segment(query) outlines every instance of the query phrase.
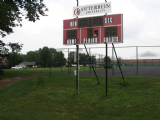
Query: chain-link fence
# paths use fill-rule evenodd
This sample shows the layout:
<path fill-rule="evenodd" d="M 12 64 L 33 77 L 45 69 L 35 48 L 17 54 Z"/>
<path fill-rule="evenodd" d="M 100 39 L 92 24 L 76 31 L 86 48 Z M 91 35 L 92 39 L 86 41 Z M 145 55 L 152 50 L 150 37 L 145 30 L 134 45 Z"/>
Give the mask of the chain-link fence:
<path fill-rule="evenodd" d="M 116 52 L 117 54 L 118 60 L 122 69 L 123 74 L 129 76 L 145 76 L 151 74 L 151 70 L 153 74 L 153 72 L 157 72 L 159 66 L 160 69 L 160 57 L 159 50 L 160 46 L 126 46 L 124 47 L 115 47 Z M 88 47 L 87 50 L 89 54 L 90 58 L 91 57 L 91 63 L 90 62 L 85 48 L 80 48 L 79 50 L 79 54 L 80 60 L 79 58 L 80 70 L 80 75 L 82 74 L 86 75 L 86 73 L 89 75 L 94 75 L 93 70 L 91 67 L 92 62 L 92 64 L 97 73 L 100 73 L 97 75 L 105 75 L 105 72 L 103 72 L 105 68 L 105 64 L 106 48 L 104 47 Z M 67 59 L 66 65 L 62 66 L 61 67 L 61 73 L 65 73 L 63 71 L 67 69 L 68 69 L 67 72 L 68 74 L 72 74 L 76 68 L 76 62 L 74 62 L 74 53 L 76 52 L 76 48 L 60 48 L 56 50 L 59 51 L 63 51 L 61 52 L 65 55 L 66 61 Z M 109 59 L 107 59 L 108 69 L 108 74 L 112 76 L 117 75 L 121 75 L 120 72 L 115 54 L 113 47 L 108 47 L 107 51 Z"/>

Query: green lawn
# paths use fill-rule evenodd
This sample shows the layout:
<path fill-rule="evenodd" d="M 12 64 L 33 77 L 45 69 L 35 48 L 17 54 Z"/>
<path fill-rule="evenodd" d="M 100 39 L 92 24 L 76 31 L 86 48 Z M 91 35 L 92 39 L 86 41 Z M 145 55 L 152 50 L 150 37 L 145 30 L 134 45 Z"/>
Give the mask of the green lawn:
<path fill-rule="evenodd" d="M 125 87 L 122 83 L 122 77 L 108 77 L 108 97 L 105 96 L 105 76 L 98 76 L 101 83 L 100 86 L 97 82 L 95 76 L 80 76 L 79 84 L 80 86 L 79 88 L 80 94 L 76 96 L 76 83 L 75 76 L 61 75 L 55 75 L 61 72 L 61 68 L 57 68 L 52 70 L 53 74 L 49 75 L 49 69 L 28 69 L 24 72 L 21 71 L 21 74 L 34 73 L 46 73 L 40 76 L 23 80 L 12 84 L 4 88 L 0 88 L 0 120 L 75 120 L 104 120 L 108 119 L 113 120 L 160 120 L 160 113 L 159 115 L 160 108 L 160 77 L 125 77 L 128 84 Z M 16 74 L 17 70 L 9 73 L 11 74 Z M 8 73 L 9 69 L 4 72 Z"/>
<path fill-rule="evenodd" d="M 2 76 L 0 76 L 0 78 L 4 79 L 7 78 L 11 78 L 16 77 L 22 75 L 30 74 L 39 73 L 49 73 L 50 75 L 50 68 L 32 68 L 28 69 L 4 69 L 3 72 L 4 70 L 4 75 Z M 75 69 L 76 71 L 76 67 L 68 67 L 70 68 L 66 67 L 61 67 L 63 68 L 59 67 L 52 67 L 51 70 L 51 74 L 58 74 L 69 73 L 73 73 L 74 71 Z M 88 71 L 91 69 L 88 67 L 81 67 L 80 71 Z M 95 68 L 95 70 L 103 69 L 105 68 Z"/>

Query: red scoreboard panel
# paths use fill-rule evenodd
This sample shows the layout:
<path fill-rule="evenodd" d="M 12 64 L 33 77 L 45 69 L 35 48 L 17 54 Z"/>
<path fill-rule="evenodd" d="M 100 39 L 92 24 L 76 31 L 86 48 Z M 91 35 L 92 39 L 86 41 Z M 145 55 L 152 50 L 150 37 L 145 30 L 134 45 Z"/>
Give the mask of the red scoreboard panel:
<path fill-rule="evenodd" d="M 71 45 L 80 44 L 78 45 L 85 44 L 95 44 L 114 43 L 123 43 L 123 14 L 116 14 L 114 15 L 110 15 L 91 17 L 70 19 L 68 20 L 63 20 L 63 45 Z"/>

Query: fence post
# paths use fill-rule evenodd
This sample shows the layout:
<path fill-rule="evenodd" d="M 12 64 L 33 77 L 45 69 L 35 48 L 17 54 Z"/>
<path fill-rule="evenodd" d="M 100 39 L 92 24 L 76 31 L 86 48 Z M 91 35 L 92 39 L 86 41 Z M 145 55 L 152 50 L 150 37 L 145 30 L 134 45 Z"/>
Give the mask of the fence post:
<path fill-rule="evenodd" d="M 90 76 L 91 74 L 91 64 L 89 67 L 90 71 Z M 90 49 L 89 47 L 89 56 L 91 56 Z M 92 59 L 91 57 L 91 61 L 92 63 Z"/>
<path fill-rule="evenodd" d="M 68 76 L 69 74 L 69 47 L 68 49 Z"/>
<path fill-rule="evenodd" d="M 114 76 L 114 51 L 113 50 L 114 50 L 112 45 L 112 75 Z"/>
<path fill-rule="evenodd" d="M 62 73 L 62 50 L 61 52 L 61 75 Z"/>
<path fill-rule="evenodd" d="M 136 46 L 136 52 L 137 64 L 137 77 L 138 75 L 138 46 Z"/>
<path fill-rule="evenodd" d="M 83 59 L 83 67 L 85 72 L 85 65 L 84 67 L 85 61 L 84 59 L 85 57 L 84 53 L 83 56 L 84 54 Z"/>
<path fill-rule="evenodd" d="M 70 55 L 70 65 L 71 63 L 71 53 Z M 72 66 L 70 66 L 70 72 L 71 74 L 71 70 Z"/>
<path fill-rule="evenodd" d="M 101 65 L 100 64 L 100 53 L 99 56 L 99 70 Z"/>

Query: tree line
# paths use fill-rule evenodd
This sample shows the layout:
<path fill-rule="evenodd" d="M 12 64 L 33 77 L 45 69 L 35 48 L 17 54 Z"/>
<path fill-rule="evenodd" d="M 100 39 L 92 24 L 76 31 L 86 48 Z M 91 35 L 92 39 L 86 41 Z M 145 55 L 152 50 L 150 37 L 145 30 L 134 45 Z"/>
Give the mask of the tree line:
<path fill-rule="evenodd" d="M 58 51 L 54 48 L 49 48 L 46 46 L 42 48 L 38 48 L 40 49 L 35 51 L 30 51 L 25 54 L 20 53 L 21 49 L 22 51 L 23 44 L 15 43 L 4 44 L 1 40 L 0 42 L 4 45 L 0 47 L 2 48 L 0 51 L 0 57 L 5 58 L 6 58 L 7 68 L 10 68 L 23 62 L 34 62 L 41 67 L 51 67 L 49 66 L 57 67 L 66 66 L 71 66 L 76 63 L 74 60 L 74 52 L 69 52 L 68 54 L 68 58 L 65 58 L 65 56 L 63 52 L 61 50 L 60 52 Z M 90 64 L 90 60 L 92 63 L 92 64 L 96 64 L 96 56 L 92 55 L 90 55 L 90 58 L 87 54 L 81 53 L 79 53 L 79 61 L 80 65 L 81 65 L 85 66 Z M 111 60 L 108 56 L 107 59 L 107 64 L 111 64 Z M 103 58 L 105 64 L 106 58 L 106 57 Z"/>
<path fill-rule="evenodd" d="M 23 54 L 16 52 L 15 53 L 13 52 L 8 53 L 6 63 L 7 61 L 7 67 L 9 68 L 15 65 L 19 64 L 23 62 L 36 62 L 36 65 L 40 65 L 42 67 L 56 66 L 54 67 L 64 66 L 66 63 L 66 59 L 64 58 L 64 54 L 61 52 L 55 51 L 57 50 L 53 48 L 49 48 L 45 46 L 46 47 L 40 48 L 39 49 L 39 50 L 34 51 L 30 51 L 25 54 Z"/>
<path fill-rule="evenodd" d="M 61 50 L 60 52 L 53 48 L 49 48 L 45 46 L 46 47 L 40 48 L 39 49 L 39 50 L 34 51 L 30 51 L 25 54 L 23 54 L 16 52 L 12 52 L 8 53 L 7 58 L 7 67 L 9 68 L 15 65 L 19 64 L 23 62 L 36 62 L 36 65 L 40 65 L 42 67 L 47 67 L 51 66 L 56 67 L 66 66 L 64 65 L 72 66 L 72 65 L 77 63 L 75 62 L 74 61 L 74 52 L 70 52 L 68 55 L 68 58 L 65 58 L 65 56 L 63 52 Z M 85 66 L 90 63 L 88 55 L 80 53 L 79 54 L 79 63 L 84 66 Z M 91 60 L 94 65 L 96 61 L 96 57 L 95 56 L 91 56 Z"/>
<path fill-rule="evenodd" d="M 65 58 L 65 56 L 63 52 L 61 50 L 60 52 L 58 51 L 54 48 L 49 48 L 46 46 L 42 48 L 38 48 L 40 49 L 35 51 L 30 51 L 25 54 L 20 53 L 21 49 L 22 51 L 23 44 L 15 43 L 4 44 L 1 40 L 0 43 L 1 44 L 4 46 L 0 46 L 0 48 L 3 48 L 0 51 L 0 57 L 5 58 L 6 58 L 7 68 L 10 68 L 23 62 L 34 62 L 41 67 L 51 67 L 49 66 L 57 67 L 66 66 L 71 66 L 76 63 L 74 60 L 74 52 L 69 52 L 68 54 L 68 58 Z M 90 55 L 90 58 L 87 54 L 81 53 L 79 53 L 79 61 L 80 65 L 81 65 L 85 66 L 90 64 L 90 60 L 92 64 L 96 64 L 96 56 L 92 55 Z M 109 65 L 111 64 L 111 60 L 108 56 L 107 58 L 107 64 Z M 106 61 L 106 57 L 103 58 L 105 64 Z"/>

